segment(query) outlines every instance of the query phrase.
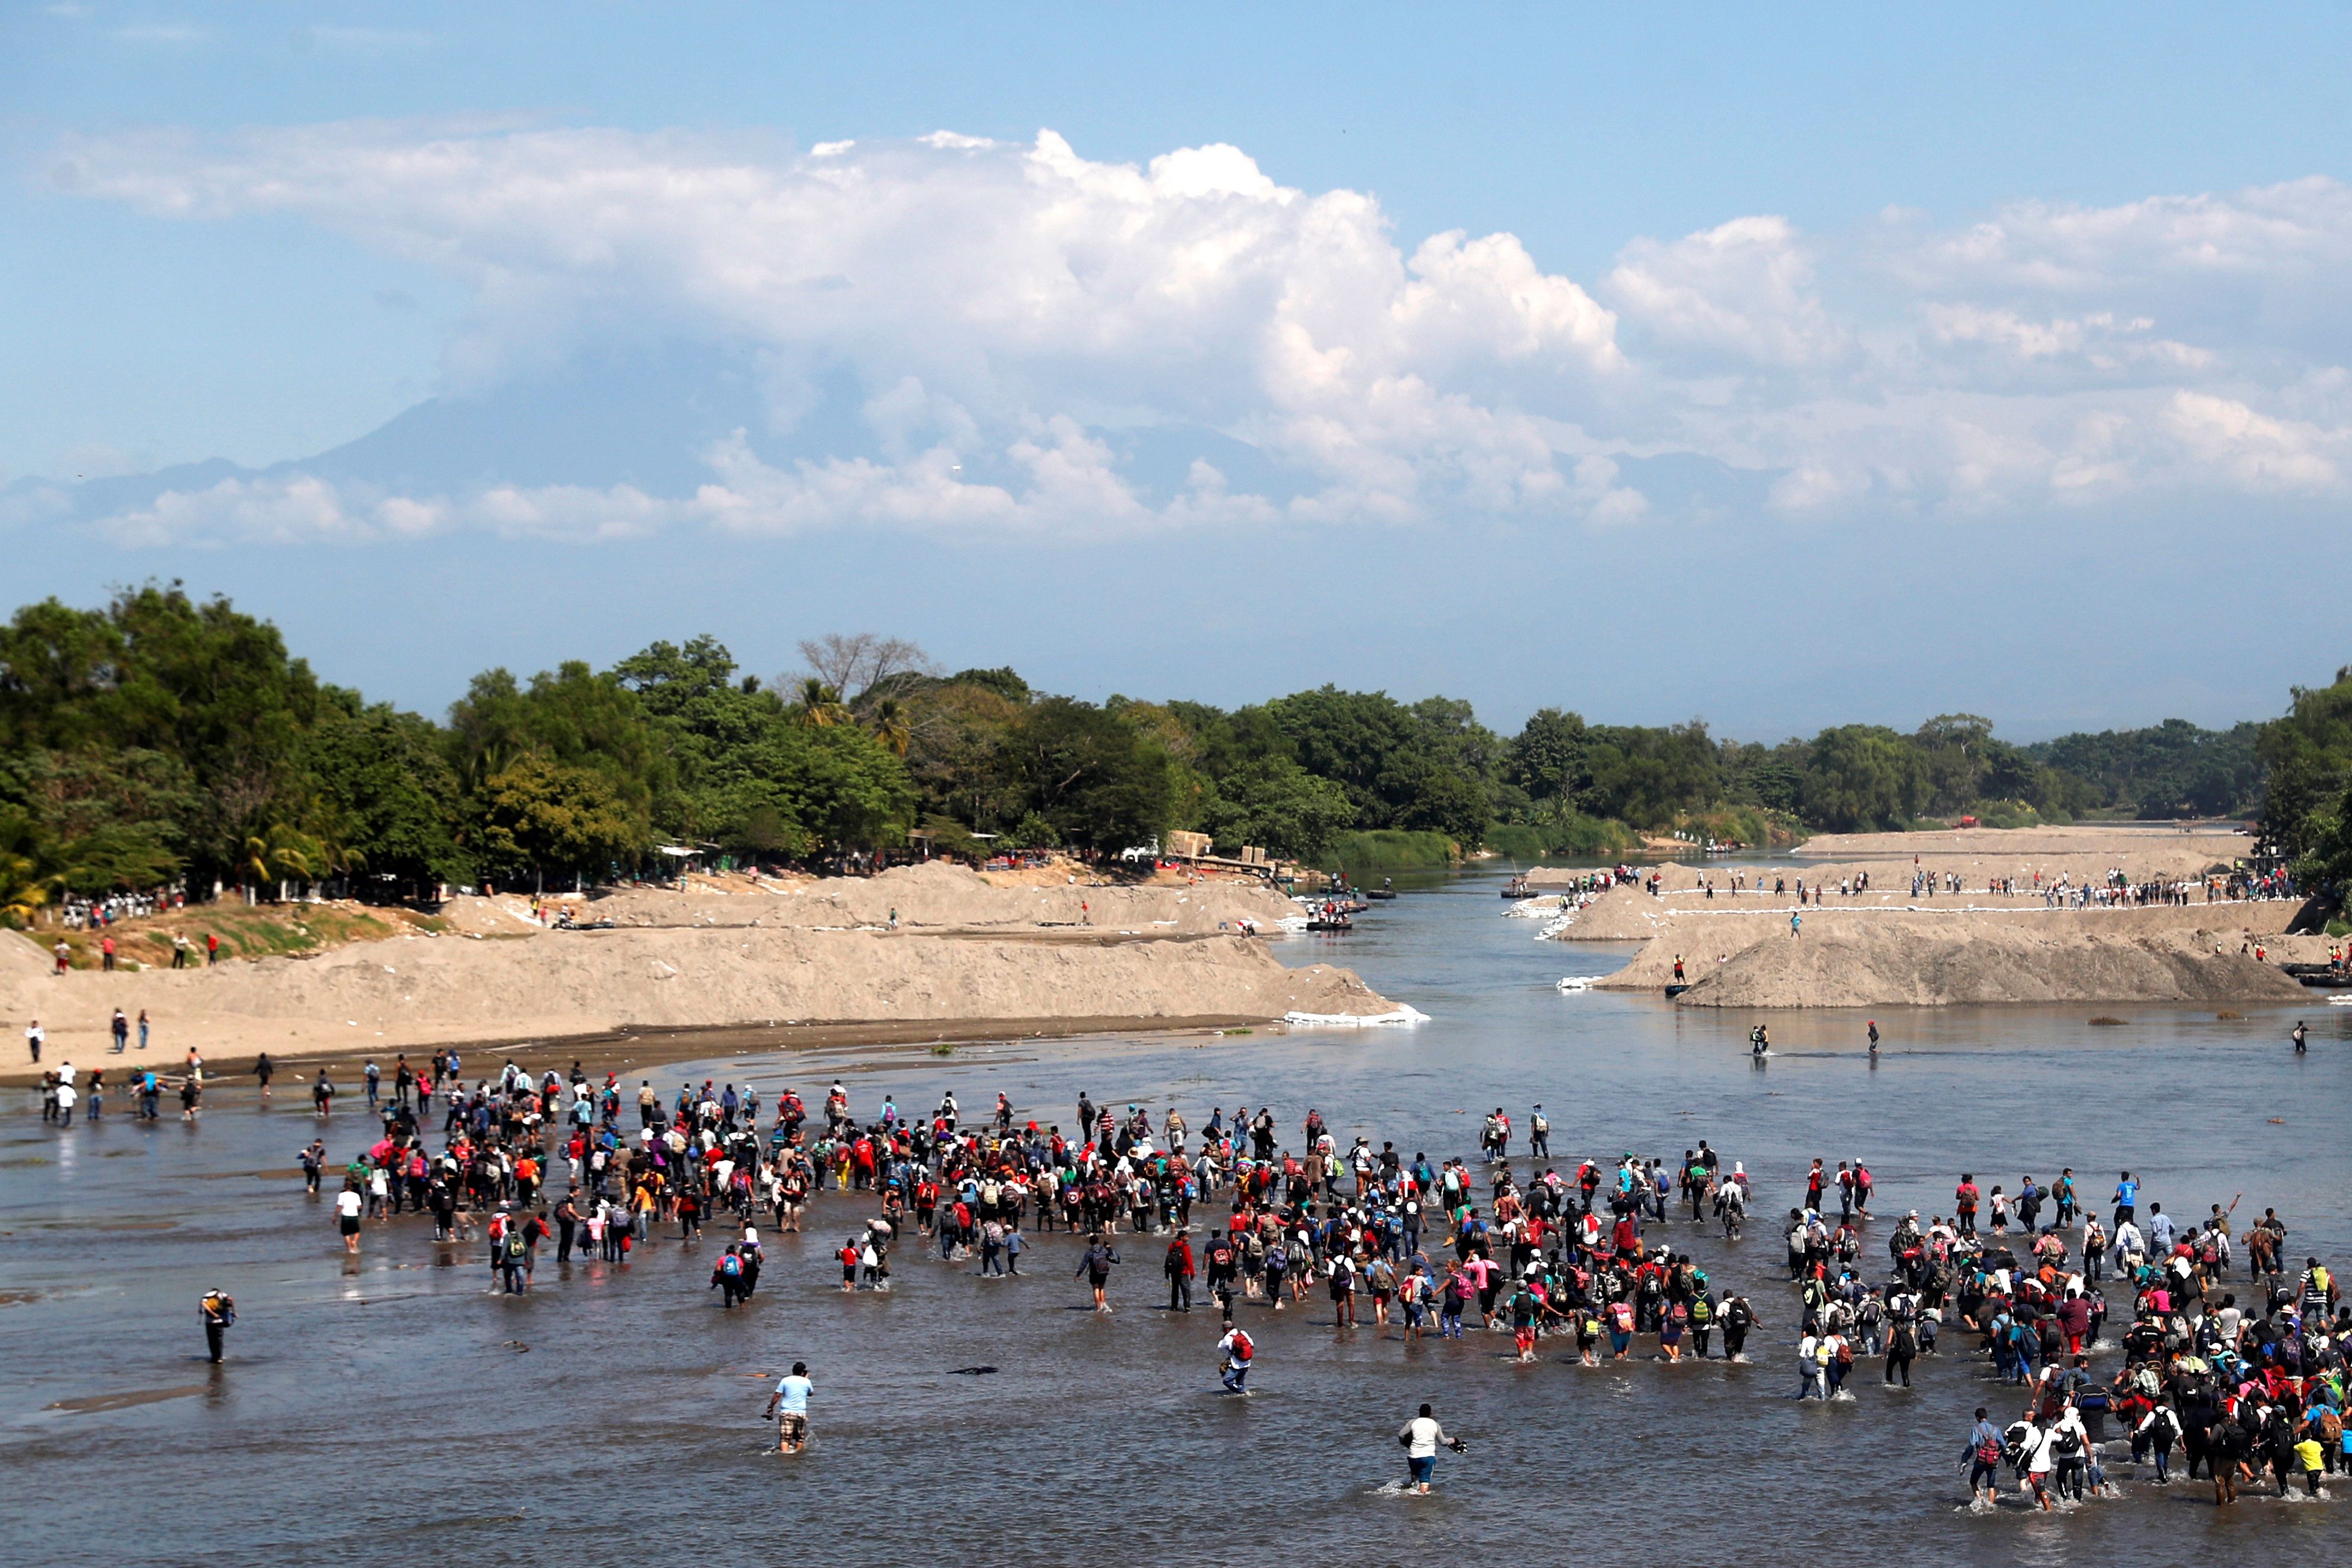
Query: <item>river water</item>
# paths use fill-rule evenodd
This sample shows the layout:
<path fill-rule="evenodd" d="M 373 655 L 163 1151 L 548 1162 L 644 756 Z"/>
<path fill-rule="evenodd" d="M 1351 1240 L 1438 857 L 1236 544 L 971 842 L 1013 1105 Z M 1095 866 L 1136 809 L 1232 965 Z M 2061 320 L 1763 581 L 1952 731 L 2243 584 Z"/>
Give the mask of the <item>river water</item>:
<path fill-rule="evenodd" d="M 920 1050 L 721 1058 L 656 1071 L 660 1089 L 710 1076 L 818 1096 L 838 1072 L 866 1115 L 886 1093 L 924 1109 L 947 1087 L 974 1113 L 1003 1088 L 1026 1117 L 1070 1124 L 1080 1091 L 1112 1104 L 1273 1107 L 1286 1129 L 1317 1106 L 1339 1134 L 1468 1156 L 1486 1111 L 1546 1106 L 1559 1164 L 1634 1150 L 1675 1162 L 1702 1136 L 1756 1176 L 1758 1208 L 1744 1244 L 1677 1222 L 1666 1231 L 1763 1315 L 1747 1364 L 1578 1365 L 1556 1340 L 1523 1368 L 1501 1334 L 1419 1343 L 1334 1328 L 1319 1294 L 1279 1318 L 1241 1309 L 1262 1348 L 1246 1400 L 1218 1391 L 1215 1311 L 1161 1312 L 1157 1239 L 1129 1239 L 1108 1319 L 1088 1312 L 1066 1238 L 1039 1238 L 1021 1280 L 986 1281 L 907 1249 L 889 1293 L 842 1294 L 831 1253 L 865 1209 L 827 1195 L 804 1238 L 776 1238 L 751 1310 L 728 1314 L 705 1285 L 715 1248 L 657 1240 L 625 1268 L 542 1260 L 530 1297 L 494 1296 L 476 1250 L 436 1247 L 426 1220 L 370 1226 L 354 1263 L 293 1169 L 316 1124 L 299 1095 L 264 1110 L 247 1090 L 216 1092 L 200 1125 L 110 1119 L 58 1134 L 14 1091 L 0 1139 L 0 1438 L 13 1563 L 617 1563 L 647 1560 L 1147 1563 L 1271 1562 L 1786 1562 L 1861 1551 L 1883 1563 L 2308 1560 L 2347 1541 L 2346 1504 L 2258 1500 L 2217 1511 L 2206 1487 L 2140 1485 L 2070 1514 L 1969 1513 L 1958 1457 L 1975 1404 L 2011 1405 L 1954 1333 L 1900 1393 L 1858 1364 L 1848 1402 L 1797 1405 L 1776 1215 L 1799 1199 L 1809 1158 L 1863 1158 L 1879 1181 L 1874 1263 L 1893 1214 L 1947 1210 L 1958 1170 L 2009 1186 L 2071 1166 L 2095 1199 L 2127 1167 L 2184 1218 L 2242 1194 L 2240 1229 L 2271 1205 L 2291 1226 L 2289 1250 L 2352 1262 L 2342 1135 L 2352 1102 L 2352 1020 L 2313 999 L 2311 1054 L 2296 1060 L 2284 1039 L 2298 1011 L 2109 1008 L 2127 1027 L 2089 1028 L 2085 1008 L 1884 1011 L 1875 1066 L 1852 1013 L 1773 1015 L 1774 1056 L 1756 1068 L 1743 1041 L 1752 1019 L 1553 985 L 1612 968 L 1628 950 L 1535 943 L 1533 922 L 1502 918 L 1495 875 L 1423 877 L 1344 936 L 1284 942 L 1286 962 L 1341 961 L 1432 1018 L 1413 1029 L 965 1045 L 945 1060 Z M 1425 1399 L 1472 1451 L 1442 1461 L 1434 1497 L 1399 1496 L 1395 1427 Z M 795 1358 L 811 1364 L 816 1443 L 796 1459 L 766 1454 L 765 1388 Z M 206 1366 L 194 1302 L 216 1283 L 239 1300 L 228 1366 Z M 366 1124 L 337 1114 L 329 1153 L 347 1158 Z"/>

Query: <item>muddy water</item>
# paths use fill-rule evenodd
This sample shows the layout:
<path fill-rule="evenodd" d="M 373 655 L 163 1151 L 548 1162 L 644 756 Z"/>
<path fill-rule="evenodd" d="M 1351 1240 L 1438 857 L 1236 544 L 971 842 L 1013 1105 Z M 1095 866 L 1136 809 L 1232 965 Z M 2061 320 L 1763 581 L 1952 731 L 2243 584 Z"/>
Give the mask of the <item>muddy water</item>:
<path fill-rule="evenodd" d="M 1499 1335 L 1410 1346 L 1370 1329 L 1337 1333 L 1320 1300 L 1280 1316 L 1243 1309 L 1263 1349 L 1246 1401 L 1217 1392 L 1214 1313 L 1159 1311 L 1158 1239 L 1128 1239 L 1108 1319 L 1087 1312 L 1065 1239 L 1040 1237 L 1017 1281 L 987 1281 L 908 1251 L 890 1293 L 842 1296 L 829 1252 L 863 1210 L 824 1197 L 810 1237 L 776 1239 L 755 1305 L 730 1315 L 705 1285 L 710 1253 L 659 1239 L 625 1268 L 542 1261 L 530 1298 L 496 1297 L 476 1252 L 436 1247 L 416 1218 L 369 1228 L 355 1264 L 288 1170 L 316 1125 L 303 1105 L 222 1092 L 198 1127 L 110 1119 L 58 1135 L 13 1091 L 0 1131 L 0 1434 L 13 1563 L 612 1563 L 695 1554 L 723 1561 L 1147 1563 L 1269 1561 L 1776 1562 L 1861 1550 L 1880 1563 L 2215 1562 L 2340 1545 L 2347 1505 L 2257 1500 L 2218 1513 L 2198 1489 L 2142 1486 L 2070 1516 L 1969 1515 L 1958 1457 L 1974 1404 L 2006 1405 L 1967 1354 L 1922 1363 L 1907 1395 L 1858 1367 L 1851 1403 L 1797 1406 L 1773 1214 L 1799 1197 L 1808 1158 L 1863 1157 L 1879 1177 L 1881 1214 L 1944 1207 L 1960 1168 L 1988 1186 L 2069 1166 L 2097 1197 L 2126 1165 L 2184 1217 L 2242 1192 L 2242 1223 L 2275 1205 L 2293 1228 L 2290 1248 L 2352 1262 L 2341 1137 L 2352 1103 L 2352 1020 L 2314 1000 L 2312 1053 L 2296 1061 L 2283 1038 L 2296 1013 L 2112 1009 L 2129 1027 L 2089 1029 L 2083 1009 L 1879 1013 L 1885 1043 L 1874 1068 L 1850 1014 L 1774 1016 L 1775 1056 L 1759 1071 L 1743 1046 L 1749 1018 L 1678 1011 L 1646 998 L 1557 992 L 1560 975 L 1605 973 L 1622 951 L 1533 943 L 1534 923 L 1501 919 L 1494 878 L 1434 878 L 1340 938 L 1285 944 L 1286 962 L 1336 958 L 1433 1017 L 1414 1030 L 1060 1041 L 717 1061 L 664 1071 L 659 1087 L 709 1076 L 816 1094 L 840 1071 L 865 1113 L 887 1092 L 911 1108 L 952 1087 L 969 1111 L 1005 1089 L 1026 1115 L 1069 1124 L 1080 1090 L 1113 1103 L 1273 1106 L 1287 1128 L 1315 1105 L 1336 1127 L 1436 1155 L 1470 1153 L 1485 1110 L 1546 1105 L 1561 1160 L 1634 1150 L 1675 1160 L 1702 1136 L 1757 1176 L 1759 1216 L 1744 1245 L 1670 1227 L 1763 1313 L 1751 1365 L 1655 1365 L 1510 1364 Z M 1395 1426 L 1425 1398 L 1473 1450 L 1442 1464 L 1433 1499 L 1396 1497 Z M 796 1460 L 765 1455 L 764 1383 L 797 1357 L 814 1373 L 816 1445 Z M 206 1368 L 194 1301 L 213 1283 L 239 1299 L 229 1365 Z M 364 1129 L 338 1114 L 330 1153 L 347 1156 Z"/>

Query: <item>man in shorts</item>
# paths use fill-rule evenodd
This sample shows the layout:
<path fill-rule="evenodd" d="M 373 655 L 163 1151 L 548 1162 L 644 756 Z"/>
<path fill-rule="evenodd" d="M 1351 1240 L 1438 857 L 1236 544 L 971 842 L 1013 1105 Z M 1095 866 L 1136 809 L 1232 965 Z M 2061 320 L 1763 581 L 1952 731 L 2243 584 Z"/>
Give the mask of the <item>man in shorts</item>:
<path fill-rule="evenodd" d="M 796 1453 L 806 1447 L 809 1434 L 807 1406 L 813 1388 L 804 1362 L 794 1362 L 790 1374 L 779 1381 L 770 1399 L 765 1416 L 778 1420 L 780 1454 Z"/>

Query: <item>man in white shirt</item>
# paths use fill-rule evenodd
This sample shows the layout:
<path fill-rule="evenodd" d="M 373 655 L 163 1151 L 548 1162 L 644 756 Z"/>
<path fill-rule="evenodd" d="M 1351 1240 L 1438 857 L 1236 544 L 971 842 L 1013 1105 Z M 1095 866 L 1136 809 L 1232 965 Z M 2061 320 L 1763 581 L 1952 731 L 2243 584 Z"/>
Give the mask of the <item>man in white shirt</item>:
<path fill-rule="evenodd" d="M 1462 1441 L 1446 1434 L 1433 1416 L 1430 1404 L 1420 1405 L 1418 1416 L 1405 1424 L 1398 1432 L 1398 1439 L 1407 1451 L 1412 1485 L 1416 1492 L 1426 1495 L 1430 1490 L 1436 1454 L 1441 1444 L 1458 1454 L 1465 1448 Z"/>
<path fill-rule="evenodd" d="M 59 1126 L 70 1126 L 77 1093 L 69 1074 L 61 1076 L 56 1092 Z"/>
<path fill-rule="evenodd" d="M 29 1021 L 26 1030 L 26 1040 L 33 1064 L 39 1064 L 46 1036 L 45 1032 L 37 1019 Z"/>
<path fill-rule="evenodd" d="M 805 1448 L 809 1437 L 808 1401 L 814 1388 L 803 1362 L 795 1362 L 790 1374 L 779 1381 L 770 1399 L 765 1416 L 779 1420 L 779 1454 L 797 1452 Z"/>

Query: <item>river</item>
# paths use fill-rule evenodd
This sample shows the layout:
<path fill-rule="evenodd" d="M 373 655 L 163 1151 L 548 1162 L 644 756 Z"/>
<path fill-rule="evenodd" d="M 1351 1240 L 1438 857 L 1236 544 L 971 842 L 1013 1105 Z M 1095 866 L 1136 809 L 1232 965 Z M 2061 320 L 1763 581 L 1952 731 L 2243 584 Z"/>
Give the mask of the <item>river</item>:
<path fill-rule="evenodd" d="M 1809 1159 L 1862 1158 L 1879 1183 L 1868 1261 L 1902 1210 L 1947 1211 L 1958 1172 L 2009 1186 L 2071 1166 L 2085 1196 L 2103 1200 L 2123 1167 L 2184 1220 L 2241 1195 L 2239 1229 L 2274 1206 L 2291 1228 L 2288 1252 L 2351 1262 L 2343 1135 L 2352 1102 L 2352 1009 L 2085 1008 L 1885 1011 L 1874 1065 L 1853 1013 L 1775 1014 L 1769 1061 L 1748 1060 L 1748 1018 L 1606 993 L 1561 993 L 1560 976 L 1605 974 L 1629 949 L 1536 943 L 1534 922 L 1501 918 L 1497 874 L 1418 877 L 1344 936 L 1285 940 L 1285 962 L 1339 961 L 1431 1018 L 1415 1028 L 1076 1040 L 719 1059 L 657 1071 L 664 1095 L 706 1076 L 819 1097 L 837 1072 L 868 1116 L 885 1092 L 919 1110 L 952 1087 L 971 1116 L 1008 1092 L 1024 1117 L 1070 1125 L 1078 1096 L 1186 1112 L 1270 1104 L 1292 1135 L 1306 1109 L 1407 1152 L 1471 1155 L 1486 1111 L 1546 1106 L 1559 1165 L 1633 1150 L 1675 1163 L 1702 1137 L 1755 1176 L 1758 1208 L 1743 1244 L 1677 1221 L 1664 1235 L 1758 1305 L 1751 1364 L 1632 1363 L 1583 1370 L 1556 1340 L 1535 1366 L 1514 1365 L 1503 1334 L 1421 1343 L 1333 1327 L 1319 1291 L 1298 1312 L 1241 1309 L 1262 1348 L 1246 1400 L 1218 1391 L 1215 1311 L 1161 1312 L 1158 1239 L 1127 1238 L 1108 1318 L 1088 1312 L 1066 1237 L 1039 1237 L 1020 1280 L 982 1280 L 908 1246 L 889 1293 L 841 1294 L 832 1252 L 866 1207 L 828 1194 L 805 1237 L 776 1237 L 751 1309 L 728 1314 L 704 1284 L 717 1245 L 656 1240 L 625 1268 L 541 1261 L 530 1296 L 491 1295 L 478 1249 L 436 1247 L 424 1219 L 368 1226 L 360 1260 L 344 1259 L 324 1203 L 305 1198 L 293 1157 L 318 1126 L 298 1090 L 265 1110 L 247 1087 L 216 1090 L 200 1124 L 133 1123 L 118 1092 L 104 1124 L 58 1134 L 15 1091 L 0 1134 L 0 1424 L 14 1562 L 615 1563 L 638 1561 L 1123 1563 L 1274 1562 L 1778 1562 L 1860 1552 L 1888 1564 L 2309 1560 L 2342 1542 L 2340 1504 L 2258 1500 L 2217 1511 L 2207 1486 L 2140 1484 L 2070 1514 L 1970 1513 L 1958 1458 L 1975 1404 L 2013 1405 L 1956 1332 L 1900 1393 L 1858 1364 L 1848 1402 L 1797 1405 L 1777 1216 L 1800 1198 Z M 1442 1460 L 1433 1497 L 1397 1496 L 1396 1426 L 1425 1399 L 1471 1451 Z M 780 1459 L 759 1414 L 772 1378 L 797 1358 L 813 1369 L 814 1447 Z M 215 1283 L 239 1301 L 228 1365 L 205 1365 L 194 1302 Z M 328 1136 L 340 1161 L 367 1131 L 349 1095 Z M 2297 1015 L 2315 1026 L 2307 1058 L 2284 1040 Z"/>

